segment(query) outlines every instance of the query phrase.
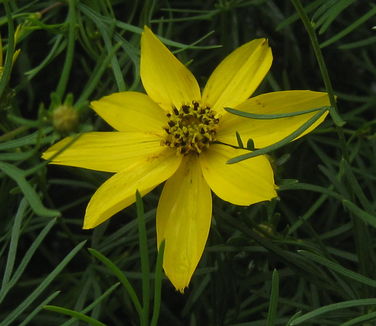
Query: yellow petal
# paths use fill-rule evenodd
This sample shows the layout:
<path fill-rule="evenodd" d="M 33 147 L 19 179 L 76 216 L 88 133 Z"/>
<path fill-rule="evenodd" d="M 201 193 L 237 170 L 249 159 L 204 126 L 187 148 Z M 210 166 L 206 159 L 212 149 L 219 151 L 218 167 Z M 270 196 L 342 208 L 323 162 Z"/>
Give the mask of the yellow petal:
<path fill-rule="evenodd" d="M 161 42 L 152 32 L 149 28 L 145 26 L 141 41 L 141 55 L 140 70 L 142 82 L 145 89 L 149 96 L 158 104 L 167 110 L 171 110 L 171 106 L 179 107 L 183 104 L 189 104 L 194 100 L 199 101 L 201 97 L 199 87 L 195 78 L 192 74 Z"/>
<path fill-rule="evenodd" d="M 118 172 L 124 170 L 127 166 L 132 164 L 137 161 L 151 157 L 158 156 L 164 148 L 160 146 L 160 136 L 141 132 L 92 132 L 81 134 L 73 143 L 74 137 L 68 137 L 55 144 L 42 154 L 42 158 L 47 160 L 68 145 L 68 147 L 64 150 L 49 163 L 60 165 L 66 165 L 108 172 Z"/>
<path fill-rule="evenodd" d="M 225 164 L 229 159 L 248 152 L 249 151 L 235 149 L 227 146 L 216 144 L 212 144 L 207 151 L 200 154 L 200 161 L 204 177 L 210 187 L 217 196 L 224 200 L 237 205 L 250 205 L 262 201 L 269 200 L 277 196 L 274 182 L 273 171 L 269 162 L 266 156 L 259 156 L 233 164 Z"/>
<path fill-rule="evenodd" d="M 85 229 L 93 228 L 105 221 L 119 211 L 135 202 L 135 195 L 137 189 L 143 196 L 155 187 L 170 177 L 177 169 L 181 161 L 181 157 L 176 155 L 175 151 L 166 148 L 156 156 L 150 157 L 148 159 L 136 161 L 124 170 L 114 175 L 99 187 L 92 197 L 87 207 L 83 227 Z"/>
<path fill-rule="evenodd" d="M 271 50 L 266 39 L 257 39 L 243 45 L 235 50 L 223 60 L 213 72 L 208 81 L 203 92 L 202 102 L 210 107 L 219 113 L 223 113 L 223 107 L 229 107 L 233 108 L 244 101 L 251 96 L 269 70 L 272 62 L 272 55 Z"/>
<path fill-rule="evenodd" d="M 192 155 L 185 158 L 177 171 L 166 183 L 163 189 L 159 202 L 157 210 L 157 236 L 158 244 L 165 239 L 165 246 L 163 266 L 166 274 L 177 290 L 183 292 L 185 287 L 187 287 L 194 271 L 202 255 L 208 236 L 211 221 L 212 203 L 210 190 L 202 175 L 201 169 L 196 156 Z"/>
<path fill-rule="evenodd" d="M 256 148 L 260 148 L 268 146 L 283 139 L 296 130 L 318 112 L 314 112 L 307 114 L 286 118 L 267 120 L 245 118 L 230 114 L 226 114 L 222 119 L 221 124 L 216 136 L 219 141 L 235 145 L 237 145 L 235 133 L 237 130 L 245 143 L 249 138 L 253 139 Z M 259 114 L 275 114 L 295 112 L 300 111 L 317 108 L 330 105 L 330 102 L 327 93 L 302 90 L 297 90 L 293 91 L 283 91 L 263 94 L 248 100 L 236 107 L 236 109 L 247 112 Z M 323 122 L 327 114 L 326 112 L 322 117 L 303 133 L 300 137 L 310 132 Z"/>
<path fill-rule="evenodd" d="M 91 102 L 92 109 L 114 128 L 120 131 L 161 131 L 163 126 L 167 123 L 167 119 L 163 110 L 145 94 L 134 92 L 119 92 L 101 98 L 100 100 Z"/>

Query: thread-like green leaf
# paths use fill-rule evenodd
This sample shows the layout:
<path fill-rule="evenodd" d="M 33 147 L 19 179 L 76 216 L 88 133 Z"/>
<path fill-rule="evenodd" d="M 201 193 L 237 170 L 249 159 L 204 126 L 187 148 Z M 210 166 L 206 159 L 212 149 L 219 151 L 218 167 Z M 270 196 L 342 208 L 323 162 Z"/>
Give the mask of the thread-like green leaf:
<path fill-rule="evenodd" d="M 369 313 L 363 314 L 357 317 L 347 321 L 341 324 L 341 326 L 348 326 L 359 325 L 363 325 L 365 326 L 368 324 L 363 322 L 374 321 L 376 320 L 376 312 L 371 312 Z M 368 325 L 371 326 L 369 323 Z"/>
<path fill-rule="evenodd" d="M 75 311 L 70 309 L 59 307 L 57 306 L 47 305 L 43 307 L 46 311 L 47 310 L 60 313 L 66 315 L 70 316 L 77 319 L 85 322 L 93 326 L 105 326 L 107 325 L 99 321 L 80 312 Z"/>
<path fill-rule="evenodd" d="M 323 48 L 332 44 L 339 40 L 350 33 L 355 29 L 366 22 L 369 19 L 376 15 L 376 6 L 372 5 L 372 8 L 366 12 L 366 13 L 344 29 L 324 42 L 320 44 L 320 47 Z"/>
<path fill-rule="evenodd" d="M 117 283 L 116 283 L 106 290 L 103 294 L 99 296 L 89 305 L 80 311 L 80 313 L 85 314 L 89 312 L 94 309 L 97 305 L 112 293 L 121 283 L 119 282 Z M 71 325 L 76 322 L 75 317 L 71 316 L 74 318 L 62 324 L 61 326 L 67 326 Z"/>
<path fill-rule="evenodd" d="M 299 111 L 276 114 L 259 114 L 246 112 L 239 110 L 231 108 L 225 107 L 224 109 L 230 113 L 243 117 L 253 119 L 259 119 L 263 120 L 278 119 L 297 116 L 302 115 L 309 113 L 325 110 L 329 110 L 330 106 L 325 106 L 317 108 L 316 108 Z"/>
<path fill-rule="evenodd" d="M 7 259 L 0 292 L 0 304 L 4 296 L 5 289 L 8 287 L 8 283 L 12 273 L 16 257 L 18 244 L 19 239 L 21 230 L 21 224 L 27 208 L 27 201 L 23 198 L 20 203 L 13 225 L 11 234 L 11 238 L 8 253 Z"/>
<path fill-rule="evenodd" d="M 344 199 L 345 200 L 342 200 L 343 205 L 347 208 L 358 217 L 368 224 L 376 228 L 376 214 L 374 215 L 367 212 L 362 209 L 356 205 L 352 202 L 348 200 Z"/>
<path fill-rule="evenodd" d="M 145 326 L 148 325 L 149 314 L 150 296 L 150 270 L 149 253 L 147 245 L 147 236 L 146 232 L 144 211 L 143 202 L 140 194 L 137 190 L 136 195 L 136 202 L 137 214 L 139 237 L 139 244 L 141 264 L 142 282 L 143 304 L 143 317 L 141 321 L 141 326 Z"/>
<path fill-rule="evenodd" d="M 163 240 L 160 245 L 159 247 L 157 259 L 155 269 L 154 295 L 154 297 L 153 312 L 151 321 L 150 326 L 157 326 L 158 324 L 158 320 L 160 312 L 161 302 L 161 292 L 163 276 L 163 258 L 165 245 L 165 241 Z"/>
<path fill-rule="evenodd" d="M 292 141 L 300 135 L 317 121 L 322 115 L 326 109 L 322 109 L 308 120 L 301 126 L 291 134 L 279 141 L 269 146 L 259 149 L 252 152 L 237 156 L 227 161 L 228 164 L 233 164 L 259 155 L 263 155 L 275 150 L 287 144 Z"/>
<path fill-rule="evenodd" d="M 22 170 L 10 164 L 4 162 L 0 162 L 0 168 L 3 172 L 14 180 L 18 185 L 36 215 L 47 217 L 53 217 L 60 216 L 60 212 L 46 208 L 42 203 L 39 196 L 31 185 L 25 180 L 24 174 Z"/>
<path fill-rule="evenodd" d="M 307 251 L 301 250 L 300 249 L 299 253 L 312 260 L 328 268 L 360 283 L 362 283 L 372 287 L 376 287 L 376 280 L 371 279 L 356 272 L 350 270 L 326 258 L 312 253 Z"/>
<path fill-rule="evenodd" d="M 278 272 L 275 268 L 273 271 L 272 278 L 272 284 L 271 293 L 269 301 L 269 306 L 266 323 L 266 326 L 272 326 L 276 325 L 277 313 L 278 302 L 279 296 L 279 276 Z"/>
<path fill-rule="evenodd" d="M 113 262 L 98 251 L 92 248 L 88 248 L 88 251 L 95 257 L 108 267 L 111 272 L 117 277 L 126 290 L 130 297 L 141 319 L 142 313 L 142 308 L 139 300 L 135 291 L 133 287 L 126 276 L 125 275 Z"/>
<path fill-rule="evenodd" d="M 32 304 L 51 283 L 61 272 L 65 267 L 75 256 L 81 248 L 85 245 L 86 241 L 83 241 L 76 246 L 58 265 L 38 286 L 38 287 L 27 296 L 24 301 L 13 310 L 4 320 L 0 322 L 0 326 L 8 326 L 20 317 L 25 310 Z"/>
<path fill-rule="evenodd" d="M 43 307 L 49 303 L 61 293 L 61 291 L 57 291 L 55 292 L 49 296 L 44 300 L 36 307 L 34 307 L 32 311 L 28 314 L 18 326 L 24 326 L 26 325 L 33 320 L 36 315 L 43 309 Z"/>
<path fill-rule="evenodd" d="M 376 305 L 376 299 L 372 298 L 368 298 L 370 299 L 362 299 L 345 301 L 324 306 L 302 315 L 291 321 L 289 325 L 293 326 L 301 324 L 309 320 L 320 316 L 327 313 L 343 309 L 362 306 L 372 305 Z"/>

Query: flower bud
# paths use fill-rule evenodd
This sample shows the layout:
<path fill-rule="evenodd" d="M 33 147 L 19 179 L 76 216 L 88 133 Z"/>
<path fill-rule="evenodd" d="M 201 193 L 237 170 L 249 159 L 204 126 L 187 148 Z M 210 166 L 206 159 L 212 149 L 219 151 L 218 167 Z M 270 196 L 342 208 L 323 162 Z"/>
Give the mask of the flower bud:
<path fill-rule="evenodd" d="M 67 133 L 71 132 L 75 130 L 78 124 L 79 120 L 79 116 L 76 110 L 71 106 L 65 105 L 63 104 L 54 109 L 54 110 L 52 114 L 52 122 L 55 129 L 59 132 L 63 133 Z"/>

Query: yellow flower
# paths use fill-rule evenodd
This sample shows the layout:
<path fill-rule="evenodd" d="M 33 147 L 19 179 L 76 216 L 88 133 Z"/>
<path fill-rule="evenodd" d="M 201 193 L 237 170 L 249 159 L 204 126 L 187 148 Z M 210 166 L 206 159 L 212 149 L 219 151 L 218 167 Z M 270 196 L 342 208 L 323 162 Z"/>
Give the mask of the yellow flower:
<path fill-rule="evenodd" d="M 270 120 L 251 120 L 227 113 L 224 108 L 229 107 L 252 113 L 273 114 L 300 111 L 329 105 L 328 94 L 308 91 L 286 91 L 265 94 L 248 99 L 260 83 L 270 68 L 272 60 L 271 50 L 266 39 L 257 39 L 245 44 L 234 51 L 214 70 L 202 92 L 194 76 L 158 39 L 146 26 L 141 38 L 141 79 L 147 94 L 136 92 L 123 92 L 111 94 L 91 103 L 92 109 L 118 131 L 112 132 L 91 132 L 83 134 L 58 156 L 53 158 L 51 163 L 117 173 L 99 187 L 88 204 L 83 227 L 87 229 L 95 227 L 134 202 L 136 189 L 144 196 L 162 182 L 166 181 L 157 207 L 156 220 L 158 244 L 165 239 L 165 249 L 163 266 L 166 274 L 176 288 L 182 292 L 188 285 L 205 247 L 210 227 L 212 210 L 211 190 L 224 201 L 239 205 L 249 205 L 276 197 L 273 172 L 267 157 L 262 155 L 234 164 L 225 164 L 229 159 L 249 151 L 225 146 L 221 142 L 237 146 L 236 131 L 245 139 L 252 138 L 257 149 L 279 141 L 290 134 L 313 116 L 315 112 L 286 118 Z M 69 136 L 53 146 L 43 154 L 43 158 L 49 159 L 73 140 Z M 324 120 L 324 115 L 304 133 L 312 130 Z"/>

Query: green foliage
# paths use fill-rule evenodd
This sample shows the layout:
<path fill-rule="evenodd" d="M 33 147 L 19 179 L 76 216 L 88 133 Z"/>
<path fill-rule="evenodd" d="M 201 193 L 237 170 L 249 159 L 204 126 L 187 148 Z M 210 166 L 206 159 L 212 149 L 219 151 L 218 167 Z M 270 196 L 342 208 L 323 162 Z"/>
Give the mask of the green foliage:
<path fill-rule="evenodd" d="M 376 64 L 375 5 L 368 1 L 352 0 L 279 1 L 275 0 L 141 1 L 113 0 L 16 1 L 4 0 L 0 3 L 0 28 L 3 55 L 0 85 L 0 308 L 0 326 L 16 325 L 61 326 L 98 325 L 116 326 L 131 325 L 211 325 L 226 326 L 321 325 L 373 325 L 376 320 L 376 231 L 376 115 Z M 237 207 L 214 199 L 213 220 L 207 247 L 190 286 L 183 295 L 175 291 L 162 274 L 163 245 L 157 250 L 155 230 L 155 210 L 159 195 L 159 188 L 109 221 L 93 230 L 85 231 L 81 229 L 85 207 L 91 195 L 109 175 L 86 170 L 47 165 L 40 157 L 42 151 L 66 135 L 53 127 L 53 111 L 62 103 L 68 103 L 79 115 L 78 132 L 110 129 L 89 108 L 89 102 L 116 91 L 133 90 L 142 91 L 139 68 L 139 39 L 144 25 L 150 26 L 184 63 L 188 65 L 203 85 L 214 67 L 232 50 L 253 38 L 268 37 L 275 58 L 272 69 L 256 94 L 277 90 L 306 89 L 328 91 L 331 97 L 330 118 L 313 133 L 289 144 L 290 138 L 264 149 L 256 149 L 250 156 L 268 153 L 275 169 L 280 199 L 247 207 Z M 236 134 L 240 148 L 254 149 L 253 141 Z M 313 120 L 289 137 L 294 138 L 308 127 Z M 250 120 L 272 118 L 267 116 L 249 116 Z M 324 112 L 318 109 L 316 119 Z"/>

